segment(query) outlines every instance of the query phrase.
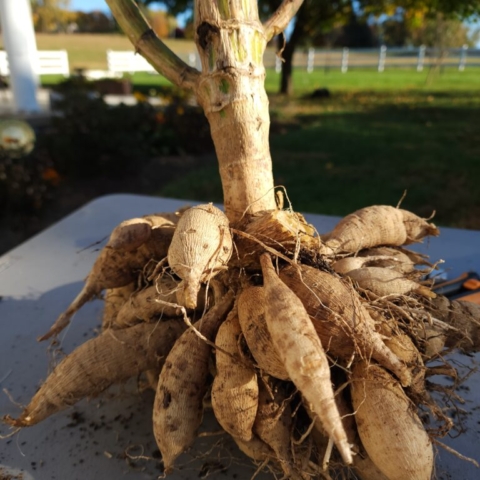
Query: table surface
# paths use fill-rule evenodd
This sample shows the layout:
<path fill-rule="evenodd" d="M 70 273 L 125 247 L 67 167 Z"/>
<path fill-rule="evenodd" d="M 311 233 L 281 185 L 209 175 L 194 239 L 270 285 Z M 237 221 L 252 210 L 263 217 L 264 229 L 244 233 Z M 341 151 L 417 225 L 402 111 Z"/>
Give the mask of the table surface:
<path fill-rule="evenodd" d="M 47 374 L 48 369 L 57 352 L 49 349 L 46 343 L 36 343 L 36 337 L 46 331 L 57 316 L 77 294 L 105 239 L 116 225 L 126 219 L 161 211 L 173 211 L 191 202 L 180 200 L 129 195 L 110 195 L 95 200 L 0 258 L 0 416 L 19 413 L 19 404 L 26 404 Z M 154 393 L 137 391 L 137 384 L 133 381 L 125 386 L 111 390 L 100 398 L 85 401 L 7 439 L 0 439 L 0 477 L 7 472 L 22 472 L 24 480 L 84 479 L 153 478 L 161 473 L 151 427 L 151 405 Z M 480 232 L 442 228 L 440 236 L 414 246 L 415 250 L 427 253 L 432 260 L 445 259 L 444 268 L 451 278 L 467 270 L 480 271 Z M 199 438 L 193 450 L 179 459 L 180 468 L 168 477 L 174 480 L 200 477 L 199 470 L 205 471 L 205 459 L 200 456 L 212 447 L 217 463 L 227 469 L 226 478 L 249 478 L 256 472 L 225 436 Z M 442 441 L 467 456 L 480 460 L 480 373 L 474 372 L 458 393 L 466 400 L 462 407 L 469 412 L 463 423 L 464 433 L 456 438 L 445 437 Z M 67 353 L 94 334 L 100 323 L 102 302 L 97 300 L 87 304 L 78 312 L 69 328 L 62 334 L 61 347 Z M 438 479 L 472 480 L 480 478 L 480 471 L 470 463 L 461 460 L 438 448 L 436 474 Z M 331 230 L 339 218 L 307 214 L 306 218 L 322 233 Z M 479 362 L 480 354 L 470 356 L 454 354 L 455 361 L 468 367 Z M 207 420 L 207 430 L 218 429 L 212 419 Z M 0 436 L 10 433 L 6 426 L 0 426 Z M 128 457 L 150 457 L 149 460 Z"/>

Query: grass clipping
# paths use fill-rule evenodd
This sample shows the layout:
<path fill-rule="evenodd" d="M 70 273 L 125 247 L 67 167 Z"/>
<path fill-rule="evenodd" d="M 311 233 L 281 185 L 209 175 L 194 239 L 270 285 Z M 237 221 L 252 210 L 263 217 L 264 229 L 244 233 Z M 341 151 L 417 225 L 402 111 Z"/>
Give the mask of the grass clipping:
<path fill-rule="evenodd" d="M 453 347 L 475 352 L 480 347 L 480 307 L 437 296 L 423 279 L 433 267 L 426 258 L 404 247 L 440 232 L 432 223 L 402 209 L 386 206 L 370 206 L 345 217 L 331 232 L 321 235 L 298 214 L 283 210 L 264 212 L 233 226 L 219 209 L 208 203 L 176 213 L 151 215 L 119 224 L 99 256 L 81 293 L 41 339 L 55 338 L 83 304 L 104 291 L 105 304 L 102 334 L 76 349 L 57 366 L 19 417 L 6 416 L 3 420 L 15 429 L 31 426 L 86 397 L 98 395 L 109 386 L 140 374 L 156 393 L 153 408 L 153 432 L 161 453 L 166 474 L 175 469 L 178 456 L 192 447 L 202 423 L 204 407 L 210 403 L 220 426 L 252 461 L 275 474 L 294 479 L 338 478 L 431 480 L 434 469 L 434 445 L 455 425 L 441 402 L 455 400 L 455 393 L 431 381 L 436 373 L 457 377 L 456 369 L 443 358 Z"/>

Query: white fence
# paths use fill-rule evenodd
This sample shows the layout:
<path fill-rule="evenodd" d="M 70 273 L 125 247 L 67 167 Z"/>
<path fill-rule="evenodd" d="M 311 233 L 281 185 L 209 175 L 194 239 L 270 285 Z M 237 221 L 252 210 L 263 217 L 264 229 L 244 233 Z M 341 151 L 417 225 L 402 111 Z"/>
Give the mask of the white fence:
<path fill-rule="evenodd" d="M 452 67 L 462 71 L 471 67 L 480 67 L 480 49 L 473 49 L 465 47 L 441 51 L 423 46 L 416 48 L 389 48 L 382 46 L 375 49 L 317 49 L 299 50 L 294 54 L 293 64 L 295 68 L 304 69 L 310 73 L 316 70 L 338 69 L 345 73 L 352 69 L 374 69 L 380 72 L 395 68 L 412 68 L 420 72 L 433 66 Z M 113 74 L 144 72 L 157 73 L 154 69 L 142 56 L 131 51 L 117 51 L 107 50 L 107 57 L 108 71 Z M 273 49 L 267 49 L 264 55 L 265 67 L 274 69 L 280 73 L 282 60 L 278 57 Z M 193 51 L 189 53 L 180 55 L 186 63 L 199 69 L 201 66 L 198 54 Z"/>
<path fill-rule="evenodd" d="M 436 49 L 423 46 L 416 48 L 393 48 L 382 46 L 378 48 L 366 49 L 317 49 L 299 50 L 294 54 L 293 64 L 294 68 L 303 69 L 310 73 L 318 69 L 329 70 L 337 69 L 345 73 L 354 69 L 376 69 L 379 73 L 389 69 L 400 68 L 411 68 L 420 72 L 433 66 L 450 67 L 463 71 L 467 68 L 480 67 L 480 49 L 465 47 L 440 51 Z M 154 69 L 142 56 L 131 51 L 114 51 L 108 50 L 107 55 L 108 71 L 119 73 L 132 73 L 142 71 L 155 73 Z M 264 55 L 265 67 L 273 69 L 280 73 L 282 60 L 278 57 L 273 49 L 267 49 Z M 187 54 L 180 55 L 184 61 L 190 65 L 200 69 L 201 64 L 197 53 L 193 51 Z"/>
<path fill-rule="evenodd" d="M 352 69 L 360 68 L 375 69 L 380 72 L 394 68 L 412 68 L 418 71 L 437 65 L 456 68 L 460 71 L 473 67 L 480 67 L 480 49 L 476 49 L 464 47 L 455 49 L 449 49 L 442 52 L 436 49 L 424 47 L 414 48 L 389 48 L 383 46 L 376 49 L 317 49 L 299 50 L 294 54 L 293 64 L 295 68 L 305 69 L 308 73 L 320 69 L 326 70 L 333 69 L 338 69 L 345 73 Z M 107 62 L 109 72 L 121 74 L 126 73 L 145 72 L 156 73 L 154 69 L 142 56 L 131 51 L 117 51 L 107 50 Z M 37 68 L 37 73 L 41 75 L 48 74 L 61 74 L 66 76 L 70 74 L 68 55 L 66 50 L 56 50 L 54 51 L 38 51 Z M 278 73 L 281 69 L 281 60 L 272 49 L 267 49 L 264 56 L 265 68 L 274 68 Z M 6 51 L 0 50 L 0 75 L 9 76 L 8 57 Z M 198 53 L 192 52 L 180 55 L 185 62 L 201 69 Z"/>
<path fill-rule="evenodd" d="M 110 73 L 114 75 L 117 74 L 141 72 L 157 73 L 153 66 L 142 56 L 132 51 L 121 51 L 107 50 L 107 68 Z M 199 60 L 197 54 L 192 52 L 186 55 L 180 55 L 181 58 L 187 63 L 192 66 L 198 66 Z"/>
<path fill-rule="evenodd" d="M 480 49 L 469 48 L 465 46 L 456 49 L 440 50 L 423 46 L 416 48 L 389 48 L 382 46 L 376 49 L 310 49 L 296 52 L 293 61 L 294 68 L 303 68 L 308 72 L 320 69 L 338 69 L 345 73 L 349 70 L 358 68 L 375 69 L 380 72 L 394 68 L 412 68 L 419 71 L 435 66 L 458 68 L 459 72 L 471 67 L 480 67 Z M 279 73 L 281 69 L 281 59 L 272 51 L 267 51 L 264 58 L 265 66 L 269 68 L 274 68 Z"/>
<path fill-rule="evenodd" d="M 36 69 L 36 73 L 40 75 L 56 74 L 60 74 L 68 77 L 70 74 L 68 55 L 67 50 L 59 50 L 47 51 L 38 51 Z M 6 51 L 0 49 L 0 75 L 4 76 L 8 76 L 10 73 L 8 61 L 8 56 Z"/>

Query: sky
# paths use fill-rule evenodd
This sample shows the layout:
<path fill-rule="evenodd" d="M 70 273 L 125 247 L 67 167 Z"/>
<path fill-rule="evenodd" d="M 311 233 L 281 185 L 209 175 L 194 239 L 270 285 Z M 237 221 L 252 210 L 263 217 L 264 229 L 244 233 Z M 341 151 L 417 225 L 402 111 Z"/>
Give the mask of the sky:
<path fill-rule="evenodd" d="M 108 6 L 104 0 L 70 0 L 70 9 L 75 10 L 87 11 L 97 10 L 108 11 Z"/>
<path fill-rule="evenodd" d="M 105 0 L 70 0 L 70 9 L 76 11 L 80 11 L 89 12 L 95 10 L 100 10 L 105 12 L 109 12 L 108 6 Z M 179 15 L 177 18 L 178 26 L 183 27 L 187 19 L 188 15 Z M 154 8 L 157 7 L 161 7 L 161 3 L 159 1 L 158 4 L 154 4 L 150 7 Z"/>
<path fill-rule="evenodd" d="M 79 10 L 88 12 L 94 10 L 101 10 L 106 12 L 110 12 L 108 6 L 104 0 L 70 0 L 70 10 Z M 177 19 L 181 27 L 184 24 L 185 20 L 184 16 L 179 16 Z M 477 48 L 480 48 L 480 41 L 477 45 Z"/>

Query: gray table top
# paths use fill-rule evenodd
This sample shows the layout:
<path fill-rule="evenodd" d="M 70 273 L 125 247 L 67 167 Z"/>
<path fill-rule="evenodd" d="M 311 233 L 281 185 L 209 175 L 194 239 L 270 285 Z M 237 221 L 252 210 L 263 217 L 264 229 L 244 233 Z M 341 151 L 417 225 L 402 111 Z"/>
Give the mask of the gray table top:
<path fill-rule="evenodd" d="M 161 211 L 173 211 L 191 202 L 133 195 L 110 195 L 95 200 L 0 258 L 0 389 L 0 417 L 6 414 L 17 415 L 21 404 L 27 403 L 46 374 L 55 354 L 45 343 L 36 343 L 36 337 L 46 331 L 59 313 L 64 310 L 78 292 L 102 245 L 97 243 L 109 235 L 113 227 L 125 219 Z M 139 392 L 133 381 L 125 386 L 112 390 L 100 398 L 85 401 L 46 420 L 39 425 L 22 430 L 11 438 L 0 440 L 0 479 L 7 472 L 22 472 L 24 480 L 81 479 L 154 478 L 160 473 L 158 460 L 151 457 L 157 449 L 151 429 L 151 406 L 154 396 L 149 392 Z M 480 271 L 480 232 L 443 228 L 440 237 L 431 239 L 413 248 L 428 254 L 432 260 L 445 259 L 444 267 L 451 277 L 468 270 Z M 170 476 L 173 480 L 199 477 L 205 462 L 200 453 L 212 448 L 219 464 L 229 468 L 223 476 L 229 478 L 250 478 L 256 471 L 225 436 L 199 438 L 193 451 L 180 459 L 181 468 Z M 480 461 L 480 374 L 476 371 L 467 381 L 460 393 L 466 402 L 463 408 L 469 412 L 463 425 L 466 432 L 456 438 L 446 437 L 443 441 L 463 454 Z M 100 322 L 102 301 L 92 301 L 77 313 L 71 325 L 62 336 L 61 347 L 67 353 L 94 334 Z M 436 474 L 438 479 L 472 480 L 480 478 L 480 471 L 439 448 Z M 320 233 L 329 231 L 339 218 L 320 215 L 306 215 L 307 220 L 315 225 Z M 469 356 L 455 354 L 455 360 L 464 365 L 479 364 L 480 354 Z M 7 427 L 0 425 L 0 435 L 9 434 Z M 210 419 L 206 426 L 212 430 L 218 429 Z M 150 460 L 128 458 L 127 452 L 131 457 L 150 457 Z"/>

